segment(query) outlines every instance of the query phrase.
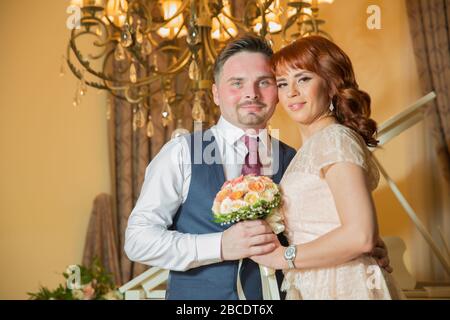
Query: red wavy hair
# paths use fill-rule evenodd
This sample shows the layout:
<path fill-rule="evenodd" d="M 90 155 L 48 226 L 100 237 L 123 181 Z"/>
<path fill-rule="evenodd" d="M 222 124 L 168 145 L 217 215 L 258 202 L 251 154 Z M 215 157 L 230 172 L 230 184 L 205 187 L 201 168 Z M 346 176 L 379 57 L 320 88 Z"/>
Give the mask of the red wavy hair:
<path fill-rule="evenodd" d="M 352 129 L 362 136 L 366 144 L 371 147 L 375 147 L 379 144 L 375 137 L 377 130 L 377 125 L 375 121 L 370 118 L 371 110 L 370 106 L 371 102 L 370 96 L 365 92 L 360 90 L 356 81 L 352 64 L 349 58 L 342 49 L 326 38 L 319 36 L 309 36 L 297 40 L 274 54 L 271 60 L 273 71 L 278 76 L 287 73 L 288 69 L 301 69 L 313 72 L 326 81 L 328 87 L 329 95 L 335 107 L 333 114 L 338 122 Z"/>

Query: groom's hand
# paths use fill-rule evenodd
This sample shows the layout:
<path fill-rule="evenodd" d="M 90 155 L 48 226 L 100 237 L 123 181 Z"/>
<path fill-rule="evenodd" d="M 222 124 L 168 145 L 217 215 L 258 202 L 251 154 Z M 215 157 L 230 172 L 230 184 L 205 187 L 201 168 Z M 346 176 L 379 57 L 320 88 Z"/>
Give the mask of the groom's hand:
<path fill-rule="evenodd" d="M 393 269 L 390 265 L 390 261 L 388 255 L 387 247 L 383 241 L 379 236 L 375 247 L 372 251 L 371 254 L 374 259 L 375 257 L 375 259 L 380 267 L 384 268 L 387 272 L 392 273 Z"/>
<path fill-rule="evenodd" d="M 268 223 L 262 220 L 257 220 L 253 221 L 248 221 L 240 222 L 232 226 L 223 233 L 222 238 L 222 260 L 237 260 L 256 255 L 262 255 L 272 252 L 279 244 L 277 236 L 273 232 Z"/>

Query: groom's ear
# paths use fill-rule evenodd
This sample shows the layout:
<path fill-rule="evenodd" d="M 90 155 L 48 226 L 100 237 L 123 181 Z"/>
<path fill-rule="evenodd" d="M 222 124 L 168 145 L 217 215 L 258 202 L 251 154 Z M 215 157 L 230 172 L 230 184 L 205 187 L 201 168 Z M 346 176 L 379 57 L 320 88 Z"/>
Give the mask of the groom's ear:
<path fill-rule="evenodd" d="M 219 106 L 219 98 L 218 89 L 215 83 L 212 86 L 212 91 L 214 103 L 218 106 Z"/>

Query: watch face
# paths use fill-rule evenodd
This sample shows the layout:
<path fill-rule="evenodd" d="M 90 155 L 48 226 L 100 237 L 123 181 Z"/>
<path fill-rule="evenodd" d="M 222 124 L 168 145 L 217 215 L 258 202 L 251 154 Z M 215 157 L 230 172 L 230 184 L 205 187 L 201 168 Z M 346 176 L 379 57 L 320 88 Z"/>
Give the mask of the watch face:
<path fill-rule="evenodd" d="M 295 248 L 293 247 L 288 247 L 285 252 L 285 258 L 290 260 L 291 259 L 294 257 L 295 253 Z"/>

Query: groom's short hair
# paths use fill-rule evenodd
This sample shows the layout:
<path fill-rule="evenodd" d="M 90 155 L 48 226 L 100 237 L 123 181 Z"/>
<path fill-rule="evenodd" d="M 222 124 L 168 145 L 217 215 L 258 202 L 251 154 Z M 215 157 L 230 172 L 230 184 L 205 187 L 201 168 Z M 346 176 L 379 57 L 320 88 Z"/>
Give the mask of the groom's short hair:
<path fill-rule="evenodd" d="M 266 56 L 270 59 L 273 55 L 273 51 L 269 42 L 262 38 L 251 34 L 247 34 L 232 40 L 222 49 L 217 58 L 214 65 L 214 79 L 217 84 L 220 74 L 225 63 L 229 58 L 238 53 L 243 52 L 260 53 Z"/>

